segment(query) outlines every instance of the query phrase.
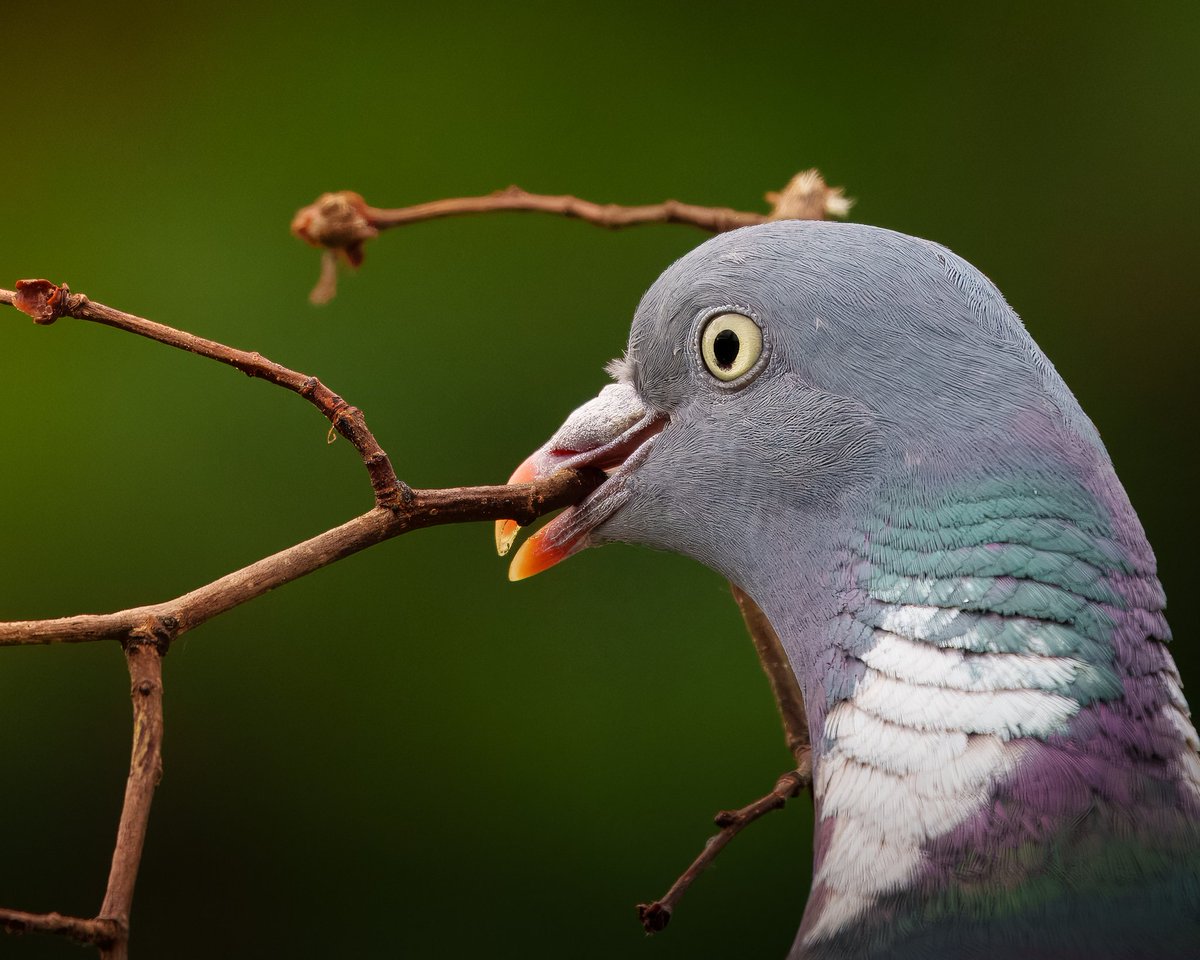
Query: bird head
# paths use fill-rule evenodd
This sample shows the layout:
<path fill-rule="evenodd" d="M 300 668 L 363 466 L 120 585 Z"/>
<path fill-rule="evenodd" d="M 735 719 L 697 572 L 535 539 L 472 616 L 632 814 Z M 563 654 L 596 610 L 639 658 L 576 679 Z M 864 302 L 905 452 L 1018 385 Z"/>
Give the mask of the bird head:
<path fill-rule="evenodd" d="M 533 575 L 589 545 L 621 540 L 689 555 L 751 591 L 763 563 L 777 564 L 782 553 L 818 547 L 833 523 L 852 514 L 880 484 L 919 469 L 929 475 L 959 473 L 988 447 L 1002 458 L 1016 434 L 1069 446 L 1095 433 L 996 288 L 968 263 L 938 244 L 869 226 L 807 221 L 782 221 L 733 231 L 704 243 L 668 268 L 646 293 L 636 311 L 625 355 L 608 366 L 616 382 L 572 414 L 555 434 L 517 469 L 510 482 L 529 482 L 563 467 L 600 467 L 610 476 L 586 501 L 557 518 L 522 545 L 509 568 L 512 580 Z M 497 548 L 506 553 L 517 533 L 516 524 L 503 520 L 497 528 Z"/>

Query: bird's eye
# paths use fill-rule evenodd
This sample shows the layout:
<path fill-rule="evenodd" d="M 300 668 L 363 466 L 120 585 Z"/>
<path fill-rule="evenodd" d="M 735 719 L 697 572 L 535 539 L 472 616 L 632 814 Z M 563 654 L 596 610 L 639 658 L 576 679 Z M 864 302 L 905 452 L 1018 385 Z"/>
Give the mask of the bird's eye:
<path fill-rule="evenodd" d="M 734 313 L 722 313 L 710 319 L 704 327 L 701 337 L 701 352 L 704 363 L 709 372 L 719 380 L 728 382 L 739 378 L 752 368 L 762 353 L 762 333 L 755 321 L 745 315 Z"/>

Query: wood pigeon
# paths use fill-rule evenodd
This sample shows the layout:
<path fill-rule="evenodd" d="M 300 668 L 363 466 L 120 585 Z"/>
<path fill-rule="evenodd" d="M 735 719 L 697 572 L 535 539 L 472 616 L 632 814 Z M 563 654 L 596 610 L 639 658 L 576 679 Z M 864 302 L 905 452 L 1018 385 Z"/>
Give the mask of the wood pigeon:
<path fill-rule="evenodd" d="M 679 552 L 713 568 L 752 596 L 777 630 L 806 700 L 814 758 L 815 837 L 812 887 L 791 958 L 985 958 L 1200 958 L 1200 753 L 1175 664 L 1152 550 L 1093 424 L 995 286 L 964 260 L 938 244 L 865 225 L 780 220 L 719 235 L 676 261 L 648 290 L 636 311 L 625 355 L 607 368 L 615 381 L 572 415 L 513 475 L 512 483 L 541 478 L 562 467 L 597 467 L 609 475 L 596 491 L 525 541 L 511 563 L 512 580 L 532 575 L 587 546 L 619 541 Z M 513 543 L 517 526 L 506 520 L 496 530 L 501 553 Z"/>

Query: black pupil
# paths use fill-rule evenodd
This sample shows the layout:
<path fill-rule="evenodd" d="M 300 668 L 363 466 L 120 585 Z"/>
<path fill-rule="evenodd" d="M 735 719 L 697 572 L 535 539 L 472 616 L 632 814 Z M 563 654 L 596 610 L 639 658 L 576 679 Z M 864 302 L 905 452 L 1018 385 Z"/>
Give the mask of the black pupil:
<path fill-rule="evenodd" d="M 732 330 L 726 329 L 718 333 L 713 342 L 713 351 L 715 359 L 719 367 L 724 370 L 730 369 L 736 360 L 740 349 L 740 342 L 736 333 Z"/>

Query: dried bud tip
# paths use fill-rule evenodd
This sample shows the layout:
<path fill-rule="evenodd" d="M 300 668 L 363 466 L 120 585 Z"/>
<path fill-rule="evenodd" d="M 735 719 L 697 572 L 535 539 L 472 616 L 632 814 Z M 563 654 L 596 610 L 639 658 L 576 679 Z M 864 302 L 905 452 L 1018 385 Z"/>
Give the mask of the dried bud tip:
<path fill-rule="evenodd" d="M 650 904 L 639 904 L 637 908 L 640 921 L 646 934 L 653 934 L 661 931 L 668 926 L 671 916 L 671 910 L 660 901 L 656 901 Z"/>
<path fill-rule="evenodd" d="M 36 324 L 45 325 L 52 324 L 59 318 L 68 314 L 70 307 L 70 289 L 66 284 L 58 286 L 45 279 L 28 279 L 16 281 L 16 295 L 13 300 L 13 306 L 30 316 Z"/>
<path fill-rule="evenodd" d="M 845 196 L 842 187 L 829 187 L 816 168 L 796 174 L 781 191 L 766 193 L 766 199 L 773 208 L 768 220 L 799 219 L 821 219 L 846 216 L 854 201 Z"/>
<path fill-rule="evenodd" d="M 363 242 L 378 235 L 378 231 L 370 222 L 368 205 L 360 195 L 351 191 L 324 194 L 313 203 L 297 212 L 291 224 L 292 233 L 309 244 L 343 251 L 351 264 L 361 262 Z"/>

